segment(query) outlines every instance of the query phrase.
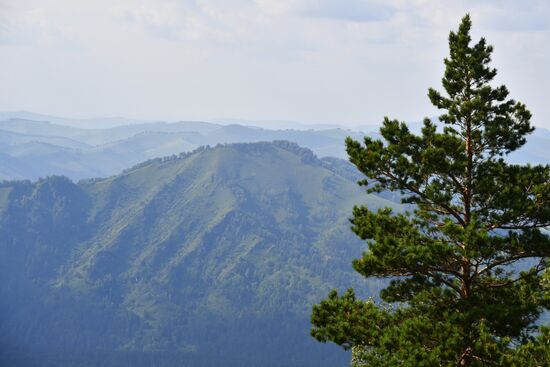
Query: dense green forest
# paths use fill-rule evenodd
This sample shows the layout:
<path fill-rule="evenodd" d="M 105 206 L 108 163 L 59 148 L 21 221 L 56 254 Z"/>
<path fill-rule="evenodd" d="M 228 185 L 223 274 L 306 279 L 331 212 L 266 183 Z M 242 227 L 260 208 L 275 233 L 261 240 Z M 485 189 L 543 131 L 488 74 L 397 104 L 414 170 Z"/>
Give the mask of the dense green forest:
<path fill-rule="evenodd" d="M 331 288 L 353 285 L 365 295 L 374 295 L 380 288 L 379 281 L 365 282 L 353 274 L 349 262 L 365 248 L 349 230 L 348 216 L 354 203 L 361 202 L 374 209 L 389 205 L 398 208 L 391 198 L 365 194 L 356 184 L 357 173 L 349 163 L 336 159 L 319 159 L 310 151 L 287 142 L 217 146 L 167 158 L 151 160 L 112 177 L 74 183 L 65 177 L 51 177 L 34 182 L 4 182 L 0 187 L 0 358 L 11 366 L 115 366 L 120 365 L 193 366 L 222 364 L 226 366 L 327 366 L 347 364 L 349 354 L 319 345 L 308 336 L 309 311 Z"/>

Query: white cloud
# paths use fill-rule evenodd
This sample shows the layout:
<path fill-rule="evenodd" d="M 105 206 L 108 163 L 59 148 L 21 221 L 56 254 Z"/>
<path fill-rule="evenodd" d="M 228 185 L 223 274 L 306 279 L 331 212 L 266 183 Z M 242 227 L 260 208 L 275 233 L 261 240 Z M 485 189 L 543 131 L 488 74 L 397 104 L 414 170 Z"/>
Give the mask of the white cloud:
<path fill-rule="evenodd" d="M 0 43 L 4 43 L 13 45 L 26 44 L 35 45 L 44 44 L 51 45 L 66 46 L 70 44 L 74 41 L 71 35 L 73 32 L 72 28 L 66 25 L 57 23 L 50 16 L 48 10 L 42 7 L 37 7 L 25 9 L 19 9 L 6 5 L 0 9 Z"/>
<path fill-rule="evenodd" d="M 306 16 L 330 19 L 357 22 L 363 22 L 382 21 L 390 19 L 395 12 L 394 8 L 389 6 L 387 2 L 368 0 L 354 0 L 342 1 L 320 0 L 310 0 L 300 13 Z"/>
<path fill-rule="evenodd" d="M 464 13 L 470 12 L 474 22 L 474 36 L 484 35 L 495 48 L 495 64 L 501 72 L 500 79 L 509 86 L 514 96 L 528 104 L 540 125 L 550 121 L 550 107 L 543 95 L 550 78 L 547 66 L 550 61 L 548 21 L 550 14 L 548 1 L 516 1 L 334 0 L 107 0 L 81 1 L 59 0 L 19 0 L 8 4 L 0 1 L 0 110 L 27 109 L 50 113 L 81 115 L 121 115 L 152 118 L 182 118 L 239 117 L 255 119 L 290 119 L 306 121 L 354 123 L 377 122 L 386 114 L 405 119 L 417 119 L 433 113 L 425 95 L 428 86 L 439 86 L 449 30 L 455 29 Z"/>
<path fill-rule="evenodd" d="M 284 15 L 297 12 L 304 9 L 304 0 L 255 0 L 255 2 L 261 10 L 269 14 L 274 15 Z"/>
<path fill-rule="evenodd" d="M 170 40 L 193 39 L 198 39 L 203 38 L 210 33 L 210 28 L 203 15 L 191 2 L 167 1 L 155 1 L 123 2 L 112 8 L 113 13 L 121 21 L 126 21 L 132 25 L 140 28 L 144 31 L 150 33 L 154 36 Z"/>

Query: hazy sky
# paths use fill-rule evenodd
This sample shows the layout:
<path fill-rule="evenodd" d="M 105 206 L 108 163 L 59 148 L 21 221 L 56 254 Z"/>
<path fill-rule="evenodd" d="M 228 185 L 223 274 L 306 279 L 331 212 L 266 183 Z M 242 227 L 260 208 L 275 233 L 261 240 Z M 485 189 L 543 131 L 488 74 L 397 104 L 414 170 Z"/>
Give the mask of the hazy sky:
<path fill-rule="evenodd" d="M 500 72 L 498 81 L 507 84 L 513 97 L 524 102 L 533 113 L 535 125 L 550 127 L 550 1 L 541 1 L 373 0 L 0 0 L 0 111 L 22 110 L 73 117 L 118 116 L 164 120 L 231 118 L 270 120 L 293 120 L 309 123 L 336 123 L 352 125 L 378 123 L 386 115 L 404 120 L 418 120 L 424 116 L 437 114 L 426 99 L 427 87 L 439 87 L 443 68 L 442 60 L 447 54 L 448 30 L 456 29 L 461 17 L 468 11 L 472 16 L 476 40 L 483 34 L 495 48 L 493 64 Z"/>

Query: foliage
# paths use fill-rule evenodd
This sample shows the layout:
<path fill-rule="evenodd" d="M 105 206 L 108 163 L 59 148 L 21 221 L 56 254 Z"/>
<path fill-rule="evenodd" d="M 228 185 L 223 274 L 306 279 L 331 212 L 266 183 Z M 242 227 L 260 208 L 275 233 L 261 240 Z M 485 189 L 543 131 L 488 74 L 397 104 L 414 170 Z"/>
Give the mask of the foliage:
<path fill-rule="evenodd" d="M 346 355 L 337 348 L 326 350 L 307 337 L 309 307 L 333 287 L 342 287 L 354 275 L 347 265 L 352 258 L 359 255 L 361 242 L 350 233 L 344 215 L 358 199 L 375 208 L 393 204 L 373 195 L 365 199 L 361 189 L 351 180 L 329 169 L 308 150 L 287 142 L 238 144 L 198 150 L 175 158 L 153 160 L 113 177 L 74 184 L 66 178 L 52 177 L 34 182 L 7 182 L 0 185 L 0 351 L 0 359 L 5 365 L 40 366 L 125 366 L 213 366 L 303 366 L 336 365 L 346 360 Z M 374 280 L 362 289 L 374 293 L 381 287 Z M 334 161 L 332 167 L 350 165 L 344 161 Z M 348 243 L 356 243 L 356 248 L 348 248 Z"/>
<path fill-rule="evenodd" d="M 445 72 L 442 81 L 446 95 L 430 88 L 428 96 L 433 105 L 445 111 L 438 119 L 444 126 L 440 130 L 435 122 L 426 118 L 420 135 L 412 134 L 406 124 L 386 118 L 380 132 L 385 142 L 366 137 L 363 145 L 349 138 L 346 142 L 350 160 L 367 178 L 360 184 L 370 184 L 368 192 L 387 190 L 402 192 L 403 202 L 416 205 L 413 213 L 396 213 L 390 209 L 372 210 L 364 206 L 355 206 L 351 220 L 353 231 L 370 245 L 367 252 L 353 262 L 354 269 L 365 277 L 389 278 L 391 283 L 380 293 L 382 304 L 357 299 L 351 290 L 341 296 L 334 292 L 312 310 L 312 335 L 321 342 L 332 341 L 346 348 L 354 347 L 354 360 L 358 365 L 377 366 L 477 366 L 500 365 L 506 361 L 513 365 L 548 365 L 548 330 L 543 328 L 538 339 L 532 339 L 536 321 L 550 303 L 541 275 L 548 264 L 550 240 L 543 229 L 550 225 L 550 170 L 548 166 L 514 165 L 506 163 L 504 157 L 526 143 L 525 135 L 533 131 L 529 122 L 531 115 L 522 103 L 509 99 L 507 87 L 491 85 L 497 71 L 490 67 L 492 49 L 483 38 L 473 45 L 470 36 L 471 21 L 468 15 L 463 18 L 457 32 L 451 32 L 449 38 L 450 55 L 445 61 Z M 521 364 L 535 354 L 537 362 Z"/>

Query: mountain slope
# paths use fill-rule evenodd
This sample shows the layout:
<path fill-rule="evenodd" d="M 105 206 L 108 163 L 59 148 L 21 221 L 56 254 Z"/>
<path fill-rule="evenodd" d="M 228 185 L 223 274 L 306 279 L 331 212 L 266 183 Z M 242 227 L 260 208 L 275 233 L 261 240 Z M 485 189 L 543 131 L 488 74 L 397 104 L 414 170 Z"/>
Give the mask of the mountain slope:
<path fill-rule="evenodd" d="M 314 366 L 346 364 L 347 355 L 333 349 L 318 346 L 308 336 L 310 307 L 332 288 L 352 285 L 374 296 L 377 282 L 365 283 L 354 275 L 349 262 L 365 247 L 349 230 L 347 218 L 354 203 L 365 202 L 372 208 L 397 205 L 374 195 L 367 196 L 353 181 L 314 156 L 312 152 L 287 142 L 218 146 L 171 158 L 150 160 L 109 179 L 92 180 L 75 184 L 65 178 L 53 177 L 35 182 L 3 183 L 0 189 L 0 277 L 4 280 L 0 286 L 0 341 L 5 359 L 20 365 L 98 365 L 106 359 L 116 365 L 139 365 Z"/>

